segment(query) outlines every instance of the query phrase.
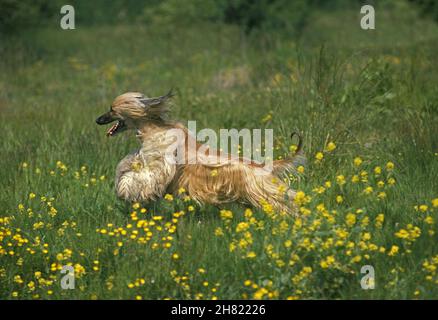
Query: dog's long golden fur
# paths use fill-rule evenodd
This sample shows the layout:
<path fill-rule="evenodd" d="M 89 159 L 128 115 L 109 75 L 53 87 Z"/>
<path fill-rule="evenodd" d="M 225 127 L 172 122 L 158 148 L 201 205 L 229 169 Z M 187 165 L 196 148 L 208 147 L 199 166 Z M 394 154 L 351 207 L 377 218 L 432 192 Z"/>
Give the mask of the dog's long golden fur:
<path fill-rule="evenodd" d="M 274 161 L 272 173 L 261 171 L 266 170 L 262 164 L 233 157 L 208 148 L 203 148 L 181 123 L 166 120 L 165 115 L 168 110 L 168 101 L 172 93 L 156 98 L 147 98 L 142 93 L 128 92 L 116 98 L 113 103 L 110 110 L 95 121 L 99 124 L 104 124 L 118 120 L 108 131 L 108 135 L 112 136 L 127 129 L 135 129 L 141 144 L 141 148 L 135 152 L 128 155 L 118 164 L 116 171 L 116 190 L 119 197 L 128 201 L 136 201 L 147 202 L 161 197 L 166 193 L 176 194 L 181 188 L 185 189 L 191 198 L 201 204 L 207 203 L 219 206 L 226 203 L 237 202 L 258 207 L 269 204 L 278 212 L 294 212 L 293 200 L 295 193 L 282 179 L 283 174 L 293 169 L 293 158 Z M 181 164 L 170 161 L 166 155 L 166 151 L 176 141 L 168 135 L 169 129 L 180 129 L 184 136 L 178 150 L 184 149 L 185 162 Z M 189 146 L 192 142 L 197 152 L 191 152 Z M 215 161 L 209 161 L 212 155 L 217 157 Z M 301 149 L 301 137 L 299 147 Z"/>

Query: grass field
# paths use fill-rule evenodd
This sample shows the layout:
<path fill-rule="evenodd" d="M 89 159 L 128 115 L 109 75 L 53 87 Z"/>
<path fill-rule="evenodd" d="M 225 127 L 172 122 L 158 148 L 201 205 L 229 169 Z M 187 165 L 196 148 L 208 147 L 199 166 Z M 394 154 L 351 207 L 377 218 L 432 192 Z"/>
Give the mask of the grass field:
<path fill-rule="evenodd" d="M 401 10 L 379 12 L 376 31 L 360 30 L 358 12 L 350 11 L 317 14 L 298 41 L 270 34 L 246 36 L 235 27 L 200 23 L 188 27 L 120 25 L 106 26 L 79 26 L 73 31 L 64 31 L 55 26 L 3 38 L 0 44 L 0 119 L 1 123 L 0 196 L 0 299 L 311 299 L 438 298 L 438 246 L 437 242 L 438 182 L 438 26 L 430 21 L 417 19 L 414 12 Z M 289 133 L 295 129 L 303 131 L 307 163 L 290 185 L 300 191 L 295 201 L 301 210 L 298 218 L 276 214 L 267 203 L 261 212 L 232 205 L 224 210 L 197 206 L 183 194 L 146 206 L 126 204 L 116 198 L 113 188 L 115 165 L 138 144 L 132 132 L 110 139 L 105 138 L 105 129 L 94 124 L 96 117 L 106 111 L 114 97 L 126 91 L 141 91 L 152 97 L 163 94 L 171 87 L 177 88 L 172 117 L 183 121 L 196 120 L 199 128 L 274 128 L 276 157 L 284 156 L 290 149 Z M 75 290 L 63 290 L 60 285 L 62 265 L 75 266 Z M 361 268 L 370 264 L 375 270 L 375 290 L 361 289 Z"/>

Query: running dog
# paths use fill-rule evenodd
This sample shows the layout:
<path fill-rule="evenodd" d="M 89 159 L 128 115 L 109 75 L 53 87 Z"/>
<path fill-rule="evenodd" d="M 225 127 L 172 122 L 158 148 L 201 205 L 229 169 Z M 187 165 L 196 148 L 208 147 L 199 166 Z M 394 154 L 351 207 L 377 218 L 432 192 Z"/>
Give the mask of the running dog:
<path fill-rule="evenodd" d="M 273 161 L 271 169 L 268 173 L 264 164 L 223 153 L 198 143 L 188 129 L 179 122 L 168 120 L 169 100 L 173 95 L 171 91 L 166 95 L 154 98 L 149 98 L 139 92 L 127 92 L 117 97 L 112 103 L 109 111 L 97 118 L 96 124 L 103 125 L 116 121 L 107 131 L 107 136 L 111 137 L 128 130 L 135 130 L 141 146 L 138 150 L 126 156 L 116 167 L 115 189 L 119 198 L 133 202 L 150 202 L 162 197 L 167 193 L 176 194 L 183 188 L 193 200 L 200 204 L 209 204 L 220 206 L 226 203 L 236 202 L 260 208 L 269 204 L 276 212 L 297 213 L 293 201 L 295 193 L 282 179 L 286 173 L 294 170 L 296 159 L 301 156 L 302 138 L 297 134 L 299 140 L 297 150 L 294 155 L 282 160 Z M 179 138 L 174 134 L 168 132 L 179 132 Z M 175 161 L 177 158 L 184 161 Z"/>

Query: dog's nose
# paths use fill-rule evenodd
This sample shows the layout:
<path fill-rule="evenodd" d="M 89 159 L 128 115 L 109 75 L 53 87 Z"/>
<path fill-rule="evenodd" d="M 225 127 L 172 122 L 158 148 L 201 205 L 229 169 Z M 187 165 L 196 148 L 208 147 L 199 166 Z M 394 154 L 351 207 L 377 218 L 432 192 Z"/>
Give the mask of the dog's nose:
<path fill-rule="evenodd" d="M 101 115 L 101 116 L 96 119 L 96 123 L 99 125 L 102 125 L 107 124 L 113 121 L 114 120 L 111 116 L 106 113 L 106 114 Z"/>
<path fill-rule="evenodd" d="M 101 118 L 103 117 L 99 117 L 95 120 L 98 125 L 100 125 L 104 124 Z"/>

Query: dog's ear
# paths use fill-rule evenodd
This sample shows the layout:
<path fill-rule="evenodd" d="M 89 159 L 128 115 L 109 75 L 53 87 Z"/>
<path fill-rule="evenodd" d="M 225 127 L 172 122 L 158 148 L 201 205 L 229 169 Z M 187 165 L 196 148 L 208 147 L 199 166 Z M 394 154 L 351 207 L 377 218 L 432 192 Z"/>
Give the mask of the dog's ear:
<path fill-rule="evenodd" d="M 159 118 L 163 119 L 170 110 L 169 111 L 169 106 L 168 101 L 170 98 L 174 96 L 172 89 L 167 93 L 168 94 L 159 97 L 153 98 L 144 98 L 139 99 L 142 105 L 145 109 L 149 117 L 155 118 Z"/>
<path fill-rule="evenodd" d="M 143 97 L 139 99 L 140 101 L 146 109 L 153 107 L 155 107 L 165 102 L 170 98 L 174 96 L 174 94 L 172 91 L 172 89 L 170 89 L 170 91 L 165 95 L 159 97 L 153 98 L 145 98 Z"/>

